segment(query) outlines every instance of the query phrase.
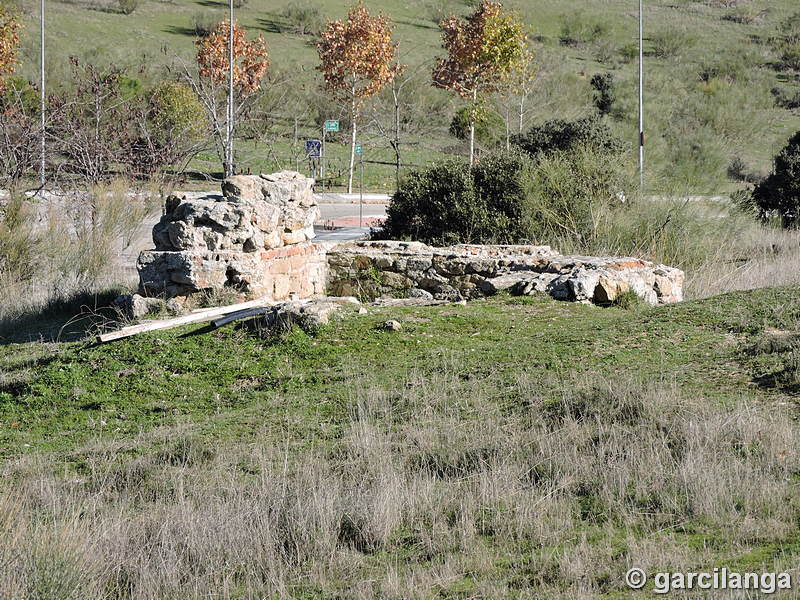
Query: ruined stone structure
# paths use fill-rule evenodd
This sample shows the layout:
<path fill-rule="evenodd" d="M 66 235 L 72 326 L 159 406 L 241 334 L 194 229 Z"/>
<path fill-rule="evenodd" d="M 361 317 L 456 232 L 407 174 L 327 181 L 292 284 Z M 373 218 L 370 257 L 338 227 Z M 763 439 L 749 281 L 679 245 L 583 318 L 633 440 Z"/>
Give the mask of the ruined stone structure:
<path fill-rule="evenodd" d="M 137 263 L 140 279 L 140 293 L 149 296 L 185 296 L 206 289 L 229 289 L 245 295 L 267 296 L 277 300 L 288 298 L 292 294 L 303 297 L 324 293 L 326 270 L 324 250 L 312 241 L 314 236 L 313 223 L 320 216 L 312 190 L 313 180 L 294 172 L 285 171 L 271 175 L 235 176 L 224 181 L 221 195 L 194 195 L 170 196 L 166 202 L 165 213 L 153 230 L 154 250 L 142 252 Z"/>
<path fill-rule="evenodd" d="M 426 297 L 453 300 L 470 299 L 507 290 L 514 294 L 547 293 L 555 299 L 610 304 L 624 292 L 632 291 L 651 305 L 681 301 L 684 275 L 680 270 L 632 258 L 607 258 L 572 256 L 562 256 L 547 246 L 489 246 L 461 245 L 445 248 L 433 248 L 417 242 L 383 242 L 357 242 L 338 245 L 328 251 L 328 289 L 333 295 Z"/>
<path fill-rule="evenodd" d="M 381 297 L 404 297 L 458 301 L 489 295 L 505 290 L 513 294 L 547 293 L 555 299 L 602 304 L 612 304 L 621 294 L 631 291 L 651 305 L 681 301 L 684 273 L 677 269 L 633 258 L 562 256 L 548 246 L 498 245 L 494 246 L 464 245 L 436 249 L 417 242 L 354 242 L 327 246 L 313 242 L 313 223 L 319 216 L 312 190 L 313 181 L 297 173 L 285 171 L 271 175 L 237 176 L 225 180 L 222 195 L 195 195 L 171 196 L 166 202 L 165 213 L 153 230 L 154 250 L 142 252 L 138 260 L 141 295 L 175 298 L 204 290 L 232 290 L 244 296 L 264 296 L 276 300 L 311 297 L 327 293 L 337 296 L 356 296 L 363 299 Z"/>

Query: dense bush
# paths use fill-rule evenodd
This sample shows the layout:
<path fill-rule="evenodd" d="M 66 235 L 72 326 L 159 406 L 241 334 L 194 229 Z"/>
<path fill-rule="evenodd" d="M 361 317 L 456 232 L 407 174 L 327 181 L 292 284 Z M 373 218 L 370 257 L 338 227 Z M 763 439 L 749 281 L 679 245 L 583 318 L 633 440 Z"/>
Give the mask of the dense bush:
<path fill-rule="evenodd" d="M 208 119 L 204 108 L 194 91 L 186 85 L 178 82 L 165 81 L 153 86 L 143 104 L 131 111 L 136 118 L 138 136 L 132 143 L 125 160 L 135 175 L 151 175 L 164 168 L 184 161 L 195 154 L 201 147 L 208 131 Z"/>
<path fill-rule="evenodd" d="M 598 73 L 594 75 L 590 81 L 590 84 L 594 91 L 594 102 L 596 107 L 601 115 L 605 115 L 610 113 L 616 99 L 616 92 L 614 84 L 613 74 L 611 72 L 602 74 Z"/>
<path fill-rule="evenodd" d="M 448 245 L 458 243 L 516 243 L 528 239 L 528 212 L 524 209 L 525 193 L 531 162 L 518 151 L 486 156 L 472 169 L 462 160 L 445 160 L 428 168 L 413 171 L 403 179 L 387 210 L 387 219 L 383 228 L 374 235 L 378 239 L 411 239 L 435 245 Z"/>
<path fill-rule="evenodd" d="M 570 243 L 592 240 L 612 206 L 625 196 L 628 186 L 621 155 L 581 147 L 570 151 L 536 155 L 534 159 L 517 150 L 491 154 L 482 159 L 471 171 L 465 163 L 454 161 L 441 162 L 430 168 L 413 172 L 402 181 L 387 211 L 388 217 L 383 230 L 376 233 L 377 239 L 412 239 L 435 245 L 447 245 L 457 243 L 548 243 L 569 238 Z"/>
<path fill-rule="evenodd" d="M 595 150 L 615 154 L 625 151 L 625 145 L 610 129 L 606 123 L 594 116 L 573 121 L 567 121 L 558 119 L 547 121 L 540 125 L 532 127 L 526 134 L 512 136 L 512 143 L 531 155 L 573 150 L 579 147 L 587 147 Z"/>
<path fill-rule="evenodd" d="M 753 199 L 762 218 L 766 218 L 773 214 L 778 216 L 785 227 L 796 226 L 800 217 L 800 132 L 796 132 L 775 158 L 773 172 L 763 181 L 756 186 L 753 192 Z"/>
<path fill-rule="evenodd" d="M 480 112 L 475 124 L 475 137 L 478 142 L 487 144 L 496 143 L 504 133 L 504 122 L 501 116 L 496 112 L 492 110 L 486 110 Z M 466 106 L 457 111 L 453 117 L 449 126 L 449 133 L 461 141 L 469 138 L 470 118 L 470 109 Z"/>

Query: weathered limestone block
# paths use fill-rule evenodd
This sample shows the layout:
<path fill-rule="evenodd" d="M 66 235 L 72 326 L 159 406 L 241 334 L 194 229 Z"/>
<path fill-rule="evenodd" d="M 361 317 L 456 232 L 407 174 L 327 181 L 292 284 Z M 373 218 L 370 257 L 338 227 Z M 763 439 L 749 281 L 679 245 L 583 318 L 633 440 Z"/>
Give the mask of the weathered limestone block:
<path fill-rule="evenodd" d="M 147 251 L 141 253 L 137 265 L 140 277 L 140 291 L 147 296 L 163 295 L 169 297 L 189 295 L 203 290 L 228 289 L 244 295 L 267 296 L 275 300 L 285 299 L 294 294 L 302 298 L 324 293 L 327 268 L 324 249 L 310 241 L 299 245 L 252 253 L 237 251 Z"/>
<path fill-rule="evenodd" d="M 313 225 L 319 214 L 313 193 L 313 180 L 298 173 L 284 171 L 271 175 L 240 175 L 226 179 L 222 186 L 223 195 L 189 193 L 170 196 L 165 203 L 165 214 L 152 230 L 155 250 L 143 252 L 139 257 L 140 291 L 145 295 L 184 296 L 203 290 L 232 289 L 242 294 L 265 295 L 277 300 L 296 294 L 301 297 L 323 293 L 327 267 L 324 248 L 311 242 L 314 236 Z"/>
<path fill-rule="evenodd" d="M 561 256 L 547 246 L 475 245 L 461 245 L 445 248 L 433 248 L 416 243 L 398 242 L 355 242 L 334 246 L 328 253 L 329 276 L 328 283 L 336 293 L 350 292 L 361 296 L 418 297 L 423 293 L 442 300 L 459 300 L 494 294 L 506 290 L 519 295 L 546 293 L 557 299 L 600 304 L 611 304 L 624 292 L 631 290 L 649 304 L 678 302 L 682 299 L 683 273 L 677 269 L 633 258 Z"/>
<path fill-rule="evenodd" d="M 189 250 L 236 250 L 251 252 L 306 242 L 314 238 L 313 224 L 320 216 L 313 193 L 313 180 L 294 172 L 285 171 L 272 175 L 238 175 L 223 181 L 223 196 L 194 194 L 174 195 L 167 199 L 164 215 L 152 231 L 156 250 L 172 251 Z"/>

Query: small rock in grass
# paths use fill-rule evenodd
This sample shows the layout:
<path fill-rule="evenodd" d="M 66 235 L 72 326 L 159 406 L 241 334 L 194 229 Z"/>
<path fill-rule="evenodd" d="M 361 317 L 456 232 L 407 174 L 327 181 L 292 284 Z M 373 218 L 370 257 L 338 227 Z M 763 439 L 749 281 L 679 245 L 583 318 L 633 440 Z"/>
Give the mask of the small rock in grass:
<path fill-rule="evenodd" d="M 389 331 L 401 331 L 402 327 L 401 323 L 395 320 L 386 320 L 382 325 L 382 329 Z"/>

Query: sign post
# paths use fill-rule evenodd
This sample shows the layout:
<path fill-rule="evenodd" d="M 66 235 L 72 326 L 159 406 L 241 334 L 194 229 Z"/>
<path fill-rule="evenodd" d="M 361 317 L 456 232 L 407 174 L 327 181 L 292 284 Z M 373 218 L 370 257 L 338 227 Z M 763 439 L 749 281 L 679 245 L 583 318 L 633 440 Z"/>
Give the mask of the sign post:
<path fill-rule="evenodd" d="M 305 146 L 306 156 L 309 162 L 309 167 L 312 173 L 312 175 L 316 180 L 318 172 L 317 172 L 321 155 L 322 142 L 317 139 L 310 139 L 305 141 Z"/>
<path fill-rule="evenodd" d="M 325 150 L 326 134 L 328 132 L 339 132 L 339 120 L 325 120 L 323 128 L 323 133 L 321 149 L 321 176 L 323 180 L 323 190 L 325 186 L 324 181 L 326 174 L 326 154 Z"/>
<path fill-rule="evenodd" d="M 363 152 L 363 148 L 361 144 L 357 144 L 355 147 L 355 153 L 359 156 L 360 170 L 360 180 L 359 203 L 359 228 L 363 227 L 362 221 L 363 219 L 363 195 L 364 173 Z"/>

